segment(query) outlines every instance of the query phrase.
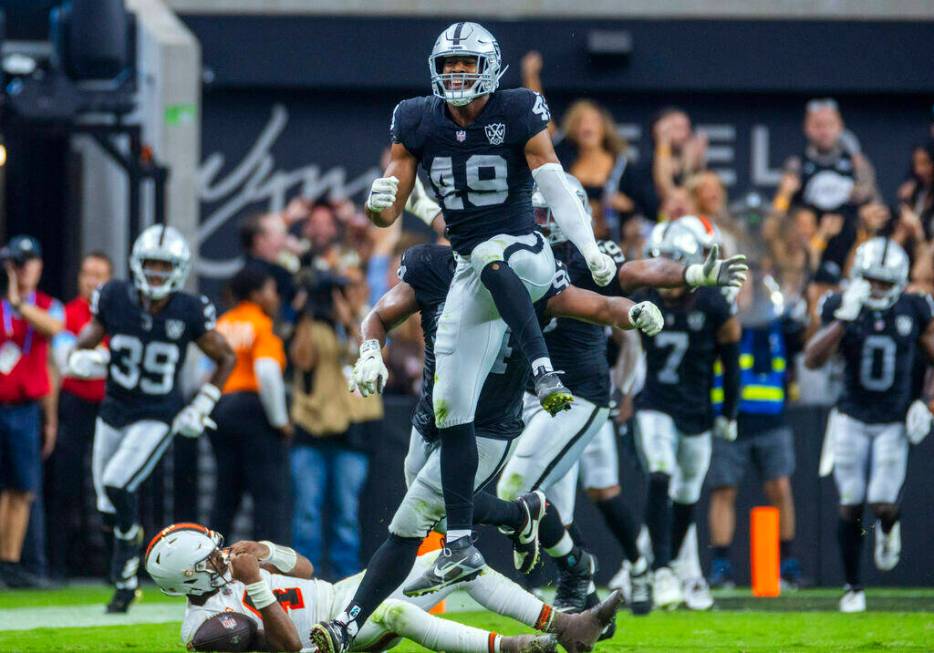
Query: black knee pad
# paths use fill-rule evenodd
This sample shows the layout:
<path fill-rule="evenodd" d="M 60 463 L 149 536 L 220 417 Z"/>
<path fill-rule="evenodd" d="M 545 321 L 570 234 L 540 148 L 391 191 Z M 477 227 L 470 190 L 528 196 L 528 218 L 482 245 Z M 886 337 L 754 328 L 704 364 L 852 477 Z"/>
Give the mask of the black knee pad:
<path fill-rule="evenodd" d="M 882 520 L 896 521 L 899 515 L 900 509 L 898 504 L 890 503 L 876 503 L 874 504 L 870 504 L 870 508 L 873 514 L 878 518 Z"/>

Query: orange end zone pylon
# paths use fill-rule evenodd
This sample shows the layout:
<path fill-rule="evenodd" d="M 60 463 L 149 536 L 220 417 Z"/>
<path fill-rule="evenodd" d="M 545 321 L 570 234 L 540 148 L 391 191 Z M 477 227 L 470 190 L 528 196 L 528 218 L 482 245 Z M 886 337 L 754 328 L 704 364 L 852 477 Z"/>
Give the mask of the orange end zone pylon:
<path fill-rule="evenodd" d="M 750 518 L 750 554 L 752 589 L 753 595 L 757 597 L 776 597 L 780 595 L 780 545 L 779 512 L 776 507 L 752 507 Z"/>

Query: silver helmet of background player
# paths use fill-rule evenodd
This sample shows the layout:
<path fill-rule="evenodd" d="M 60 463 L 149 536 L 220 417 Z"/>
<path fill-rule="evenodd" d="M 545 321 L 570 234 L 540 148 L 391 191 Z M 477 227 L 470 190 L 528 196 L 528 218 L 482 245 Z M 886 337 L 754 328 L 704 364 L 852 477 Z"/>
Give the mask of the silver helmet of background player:
<path fill-rule="evenodd" d="M 143 296 L 156 301 L 164 298 L 174 291 L 179 290 L 184 286 L 189 272 L 191 255 L 189 247 L 182 235 L 173 227 L 161 225 L 153 225 L 144 230 L 135 241 L 130 258 L 130 266 L 135 286 Z M 159 271 L 145 268 L 146 261 L 163 261 L 171 264 L 171 269 L 167 271 Z"/>
<path fill-rule="evenodd" d="M 457 106 L 465 106 L 480 96 L 493 93 L 497 89 L 500 78 L 505 71 L 502 65 L 501 52 L 497 41 L 490 32 L 480 25 L 472 22 L 459 22 L 451 25 L 442 32 L 437 39 L 428 60 L 429 64 L 433 93 L 450 104 Z M 450 57 L 477 57 L 477 73 L 444 73 L 444 60 Z M 458 82 L 461 88 L 451 88 Z"/>
<path fill-rule="evenodd" d="M 695 263 L 703 263 L 706 257 L 703 245 L 689 226 L 682 224 L 680 219 L 675 221 L 659 223 L 653 229 L 649 239 L 648 254 L 652 257 L 664 257 L 681 263 L 686 266 Z"/>
<path fill-rule="evenodd" d="M 147 548 L 144 560 L 146 570 L 164 593 L 170 595 L 200 596 L 212 592 L 232 581 L 232 577 L 227 556 L 222 549 L 224 539 L 222 535 L 197 523 L 178 523 L 165 528 L 154 537 Z"/>
<path fill-rule="evenodd" d="M 851 274 L 851 278 L 882 282 L 892 285 L 884 290 L 873 290 L 865 305 L 873 309 L 884 309 L 893 305 L 903 291 L 908 281 L 910 264 L 908 256 L 902 247 L 890 239 L 883 237 L 875 237 L 865 242 L 858 247 L 855 254 Z"/>
<path fill-rule="evenodd" d="M 532 204 L 537 225 L 549 242 L 555 244 L 565 242 L 567 238 L 558 225 L 553 214 L 540 190 L 537 185 L 533 187 Z M 592 216 L 592 210 L 585 191 L 580 181 L 570 173 L 565 173 L 567 181 L 584 208 L 588 216 Z"/>

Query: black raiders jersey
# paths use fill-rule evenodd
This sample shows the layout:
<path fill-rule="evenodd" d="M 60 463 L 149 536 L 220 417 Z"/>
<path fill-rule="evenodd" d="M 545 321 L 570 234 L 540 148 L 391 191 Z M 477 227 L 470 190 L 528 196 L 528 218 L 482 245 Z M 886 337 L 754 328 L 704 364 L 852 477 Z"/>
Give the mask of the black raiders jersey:
<path fill-rule="evenodd" d="M 561 317 L 550 320 L 542 330 L 554 369 L 563 371 L 561 381 L 574 395 L 600 406 L 608 406 L 610 398 L 609 366 L 607 356 L 607 327 L 588 323 L 572 318 Z M 625 256 L 616 244 L 611 241 L 597 241 L 600 251 L 610 256 L 616 265 L 617 273 L 607 286 L 601 287 L 596 284 L 583 256 L 573 244 L 566 242 L 553 246 L 555 259 L 566 267 L 570 283 L 576 287 L 592 291 L 607 296 L 620 296 L 624 294 L 618 280 L 618 269 L 625 261 Z"/>
<path fill-rule="evenodd" d="M 172 293 L 167 304 L 154 316 L 141 306 L 138 290 L 131 282 L 114 280 L 107 283 L 96 291 L 92 300 L 92 313 L 105 329 L 109 339 L 110 359 L 105 395 L 99 416 L 110 425 L 119 428 L 136 421 L 150 419 L 170 422 L 183 406 L 179 377 L 183 368 L 189 343 L 197 340 L 215 326 L 215 309 L 206 297 L 182 292 Z"/>
<path fill-rule="evenodd" d="M 535 229 L 531 200 L 533 180 L 524 153 L 526 142 L 546 128 L 551 116 L 542 96 L 524 88 L 494 91 L 476 121 L 464 128 L 453 121 L 445 101 L 433 95 L 401 101 L 394 110 L 391 127 L 392 141 L 403 145 L 421 164 L 443 209 L 447 235 L 455 251 L 466 256 L 477 245 L 499 234 L 526 235 Z"/>
<path fill-rule="evenodd" d="M 646 356 L 646 375 L 644 387 L 635 400 L 635 408 L 659 411 L 672 417 L 677 428 L 684 434 L 698 434 L 712 429 L 714 416 L 711 394 L 714 376 L 714 364 L 718 354 L 717 334 L 721 327 L 735 313 L 735 307 L 726 300 L 719 288 L 701 288 L 683 295 L 676 303 L 666 303 L 657 289 L 640 290 L 632 296 L 633 301 L 651 301 L 659 308 L 664 319 L 664 330 L 653 338 L 642 334 L 642 343 Z"/>
<path fill-rule="evenodd" d="M 845 332 L 837 348 L 844 361 L 844 390 L 837 404 L 838 411 L 865 423 L 890 423 L 904 421 L 911 403 L 918 395 L 916 362 L 924 353 L 918 350 L 918 340 L 934 316 L 934 305 L 929 295 L 905 294 L 901 295 L 892 307 L 879 311 L 865 306 L 856 320 L 845 324 Z M 841 306 L 842 294 L 832 293 L 824 296 L 820 309 L 822 324 L 826 325 L 834 320 L 834 312 Z"/>
<path fill-rule="evenodd" d="M 399 278 L 414 289 L 420 312 L 425 345 L 422 390 L 412 418 L 413 427 L 427 440 L 437 439 L 432 394 L 435 371 L 434 345 L 438 321 L 444 308 L 446 296 L 453 278 L 455 264 L 451 248 L 437 245 L 419 245 L 405 250 L 399 271 Z M 492 369 L 485 381 L 478 401 L 474 423 L 479 436 L 503 439 L 512 439 L 520 435 L 524 427 L 522 416 L 523 392 L 531 374 L 528 360 L 508 330 Z M 567 288 L 567 275 L 560 267 L 551 287 L 544 297 L 534 304 L 541 323 L 549 299 Z"/>

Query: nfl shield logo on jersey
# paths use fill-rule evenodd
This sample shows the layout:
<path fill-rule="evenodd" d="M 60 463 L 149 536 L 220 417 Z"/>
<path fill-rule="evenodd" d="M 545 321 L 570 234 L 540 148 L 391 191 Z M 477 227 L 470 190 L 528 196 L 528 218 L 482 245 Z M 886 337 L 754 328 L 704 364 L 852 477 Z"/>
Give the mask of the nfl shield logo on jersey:
<path fill-rule="evenodd" d="M 171 319 L 166 321 L 166 332 L 170 339 L 176 340 L 180 338 L 184 332 L 185 328 L 185 323 L 180 320 Z"/>
<path fill-rule="evenodd" d="M 505 134 L 505 123 L 492 123 L 485 126 L 485 133 L 491 145 L 499 145 L 504 142 Z"/>
<path fill-rule="evenodd" d="M 467 135 L 465 130 L 458 130 L 456 133 L 456 140 L 461 143 L 465 141 Z"/>
<path fill-rule="evenodd" d="M 911 317 L 906 315 L 901 315 L 896 318 L 896 329 L 900 336 L 905 337 L 911 333 L 913 325 L 913 321 Z"/>

